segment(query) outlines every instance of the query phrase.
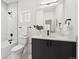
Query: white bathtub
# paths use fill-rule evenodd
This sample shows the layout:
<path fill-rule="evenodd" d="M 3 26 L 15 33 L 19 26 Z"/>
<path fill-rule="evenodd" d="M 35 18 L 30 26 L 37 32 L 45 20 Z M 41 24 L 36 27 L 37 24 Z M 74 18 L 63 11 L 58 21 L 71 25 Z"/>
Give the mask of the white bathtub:
<path fill-rule="evenodd" d="M 13 47 L 18 43 L 14 42 L 13 41 L 10 45 L 8 41 L 5 41 L 1 43 L 1 59 L 6 59 L 8 55 L 9 56 L 10 55 L 12 47 Z"/>

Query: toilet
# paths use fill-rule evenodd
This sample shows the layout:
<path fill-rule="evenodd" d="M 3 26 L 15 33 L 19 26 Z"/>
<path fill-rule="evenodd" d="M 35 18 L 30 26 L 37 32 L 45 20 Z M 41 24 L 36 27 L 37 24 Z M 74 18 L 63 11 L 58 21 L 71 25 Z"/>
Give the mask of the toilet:
<path fill-rule="evenodd" d="M 8 57 L 11 59 L 22 59 L 22 55 L 24 50 L 25 45 L 27 41 L 27 39 L 19 39 L 19 41 L 18 45 L 14 46 L 11 50 L 11 55 Z"/>
<path fill-rule="evenodd" d="M 15 46 L 11 49 L 11 55 L 10 55 L 10 59 L 22 59 L 23 53 L 25 50 L 27 51 L 27 49 L 25 49 L 25 47 L 27 48 L 27 44 L 30 40 L 29 40 L 29 37 L 30 37 L 30 31 L 29 32 L 30 28 L 22 27 L 21 31 L 20 31 L 20 36 L 19 36 L 18 45 Z M 28 29 L 26 30 L 26 29 Z M 27 31 L 28 30 L 28 31 Z"/>

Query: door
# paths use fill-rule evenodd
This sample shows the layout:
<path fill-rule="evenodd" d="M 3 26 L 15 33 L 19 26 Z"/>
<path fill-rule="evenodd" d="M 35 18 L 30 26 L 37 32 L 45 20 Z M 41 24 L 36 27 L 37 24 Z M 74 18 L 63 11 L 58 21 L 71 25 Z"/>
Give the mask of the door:
<path fill-rule="evenodd" d="M 63 57 L 61 58 L 66 59 L 71 59 L 75 58 L 76 59 L 76 43 L 74 42 L 65 42 L 67 41 L 63 42 L 62 40 L 62 51 L 63 49 L 62 55 Z"/>
<path fill-rule="evenodd" d="M 61 41 L 50 40 L 49 55 L 49 59 L 67 59 L 76 57 L 76 43 L 75 42 L 71 42 Z"/>
<path fill-rule="evenodd" d="M 48 49 L 49 43 L 48 45 L 48 40 L 38 39 L 32 39 L 32 59 L 49 59 L 48 56 Z"/>
<path fill-rule="evenodd" d="M 61 58 L 62 54 L 61 56 L 62 50 L 61 46 L 62 44 L 60 42 L 52 40 L 50 40 L 49 45 L 50 43 L 49 52 L 49 59 L 61 59 Z"/>

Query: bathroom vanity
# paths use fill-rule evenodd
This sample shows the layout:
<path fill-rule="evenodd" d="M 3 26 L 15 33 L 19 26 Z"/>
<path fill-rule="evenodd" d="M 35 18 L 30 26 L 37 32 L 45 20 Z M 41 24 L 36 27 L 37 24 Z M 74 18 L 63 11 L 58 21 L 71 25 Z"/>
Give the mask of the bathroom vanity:
<path fill-rule="evenodd" d="M 60 38 L 60 40 L 56 38 L 42 37 L 32 37 L 32 59 L 76 59 L 76 41 L 72 41 L 64 40 L 64 37 L 62 41 Z"/>

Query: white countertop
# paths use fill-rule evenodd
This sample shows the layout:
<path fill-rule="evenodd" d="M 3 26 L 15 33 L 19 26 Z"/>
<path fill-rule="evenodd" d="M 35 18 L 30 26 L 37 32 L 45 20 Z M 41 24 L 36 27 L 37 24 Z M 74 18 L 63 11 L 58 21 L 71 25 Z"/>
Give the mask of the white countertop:
<path fill-rule="evenodd" d="M 78 40 L 71 38 L 73 39 L 69 38 L 68 38 L 64 36 L 56 36 L 58 37 L 54 36 L 53 37 L 45 36 L 32 36 L 32 38 L 39 39 L 52 40 L 56 40 L 63 41 L 76 42 Z"/>

